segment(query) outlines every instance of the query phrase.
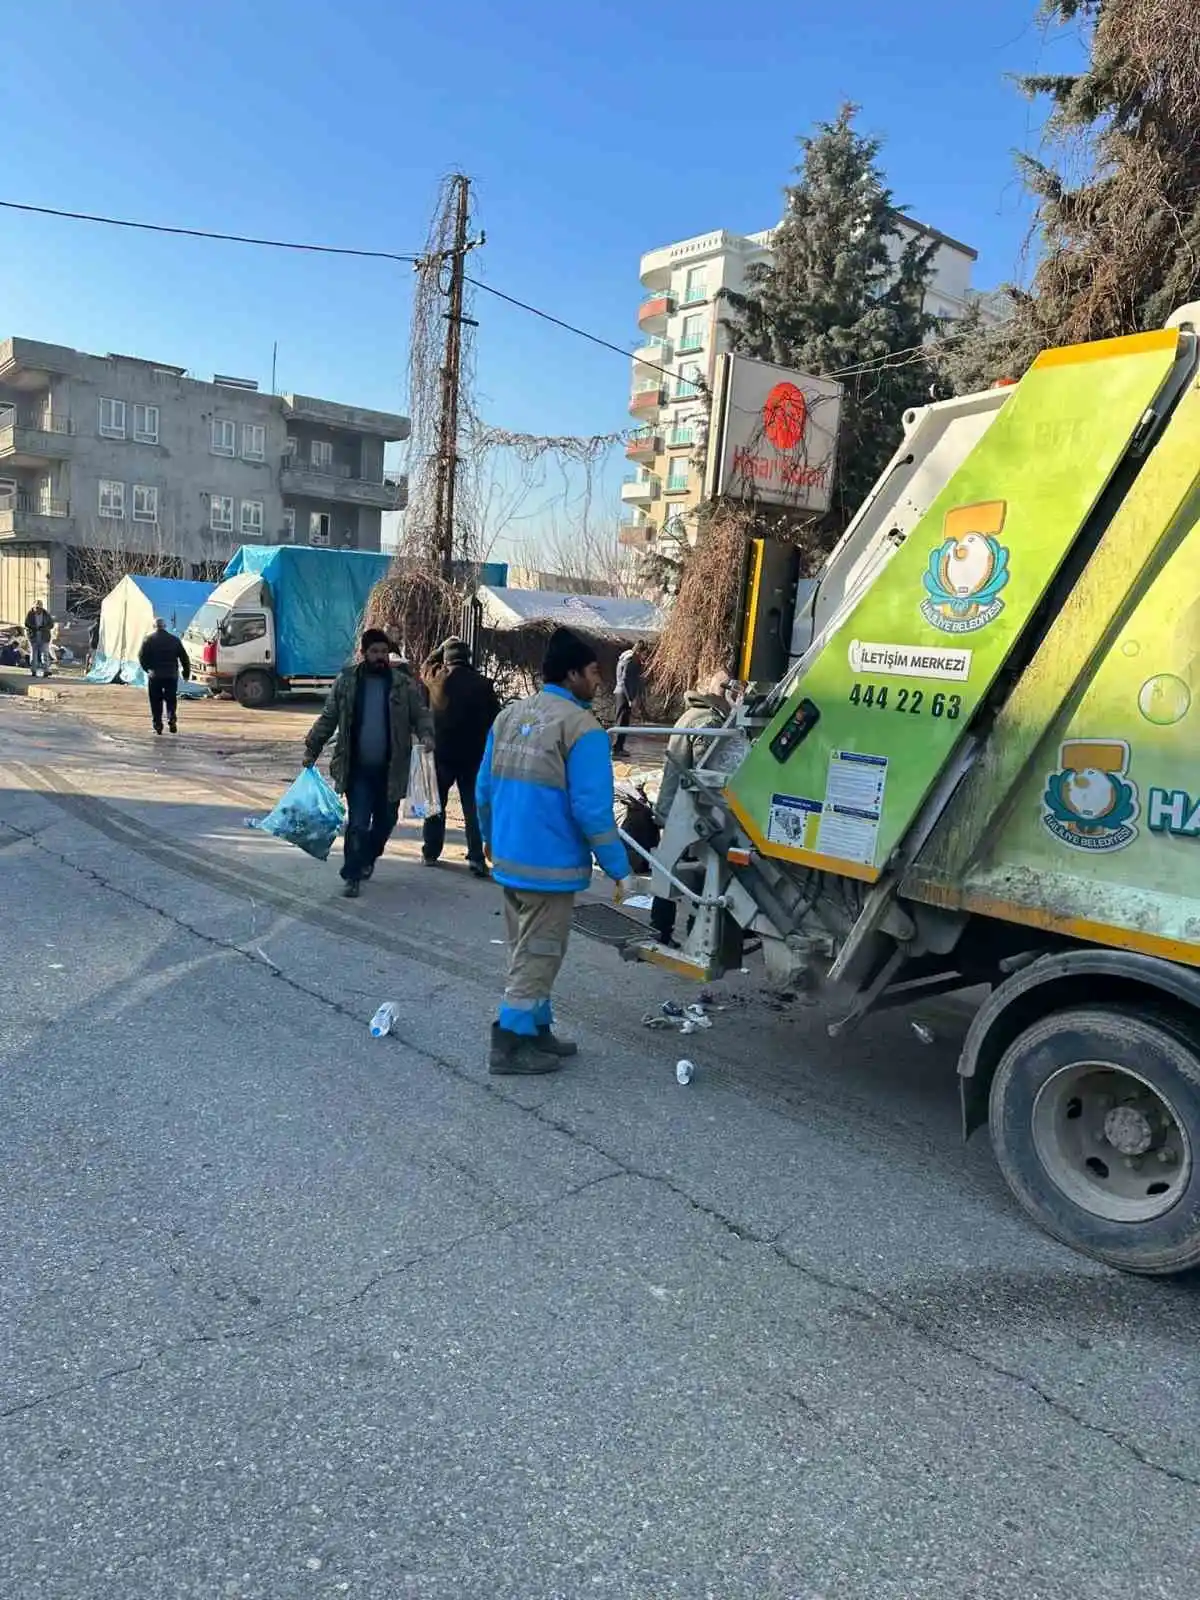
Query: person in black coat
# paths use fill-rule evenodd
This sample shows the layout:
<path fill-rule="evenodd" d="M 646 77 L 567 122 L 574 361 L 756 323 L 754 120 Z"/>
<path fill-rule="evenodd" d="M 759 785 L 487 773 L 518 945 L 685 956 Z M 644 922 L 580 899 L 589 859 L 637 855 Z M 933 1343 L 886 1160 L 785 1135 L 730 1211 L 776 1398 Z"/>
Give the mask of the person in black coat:
<path fill-rule="evenodd" d="M 181 671 L 185 681 L 191 677 L 191 662 L 181 640 L 168 630 L 164 619 L 156 618 L 153 633 L 147 636 L 139 653 L 139 665 L 147 675 L 149 703 L 155 734 L 163 734 L 163 719 L 165 710 L 169 732 L 177 733 L 177 710 L 178 680 Z"/>
<path fill-rule="evenodd" d="M 439 814 L 424 819 L 422 857 L 425 865 L 435 865 L 441 857 L 445 838 L 445 809 L 451 787 L 457 787 L 465 824 L 469 870 L 480 879 L 488 875 L 475 797 L 476 782 L 491 727 L 501 708 L 492 683 L 471 665 L 469 648 L 463 641 L 451 638 L 429 658 L 421 675 L 429 695 L 434 722 L 435 760 L 441 807 Z"/>

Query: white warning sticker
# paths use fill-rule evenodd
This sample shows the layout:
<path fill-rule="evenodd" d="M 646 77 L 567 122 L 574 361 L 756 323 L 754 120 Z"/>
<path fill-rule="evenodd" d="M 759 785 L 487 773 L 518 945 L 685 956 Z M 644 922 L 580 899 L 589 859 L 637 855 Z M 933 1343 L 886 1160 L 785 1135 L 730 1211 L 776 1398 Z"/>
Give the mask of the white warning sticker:
<path fill-rule="evenodd" d="M 855 673 L 872 673 L 882 676 L 900 676 L 959 682 L 968 681 L 973 651 L 968 649 L 865 642 L 854 640 L 849 645 L 849 663 Z"/>
<path fill-rule="evenodd" d="M 883 756 L 835 750 L 830 755 L 825 798 L 818 832 L 817 849 L 821 854 L 869 866 L 875 865 L 876 842 L 882 811 L 889 759 Z"/>

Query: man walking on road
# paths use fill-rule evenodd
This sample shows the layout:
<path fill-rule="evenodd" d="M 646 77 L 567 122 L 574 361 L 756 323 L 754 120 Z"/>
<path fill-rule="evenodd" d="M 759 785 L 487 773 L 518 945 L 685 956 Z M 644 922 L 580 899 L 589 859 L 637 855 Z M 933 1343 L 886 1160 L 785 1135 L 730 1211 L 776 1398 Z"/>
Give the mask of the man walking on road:
<path fill-rule="evenodd" d="M 426 865 L 436 865 L 445 844 L 445 810 L 451 787 L 457 787 L 464 818 L 469 870 L 479 879 L 487 876 L 475 797 L 476 784 L 488 736 L 500 708 L 493 684 L 471 665 L 469 648 L 460 640 L 451 638 L 428 664 L 423 676 L 429 695 L 433 714 L 436 770 L 441 808 L 438 814 L 424 819 L 422 857 Z"/>
<path fill-rule="evenodd" d="M 624 897 L 634 884 L 614 819 L 613 775 L 607 735 L 587 709 L 601 683 L 595 650 L 567 629 L 556 629 L 547 644 L 541 692 L 501 711 L 489 735 L 477 787 L 482 832 L 492 859 L 494 876 L 504 889 L 509 973 L 498 1017 L 492 1028 L 489 1069 L 494 1074 L 538 1074 L 556 1071 L 578 1048 L 553 1034 L 551 991 L 566 952 L 575 894 L 590 886 L 593 855 Z"/>
<path fill-rule="evenodd" d="M 633 707 L 640 697 L 644 682 L 644 666 L 647 652 L 644 644 L 640 642 L 618 656 L 614 694 L 615 717 L 614 726 L 628 728 L 631 722 Z M 612 752 L 614 756 L 625 755 L 625 735 L 621 734 L 613 743 Z"/>
<path fill-rule="evenodd" d="M 389 663 L 390 642 L 379 629 L 367 629 L 361 637 L 361 660 L 344 668 L 330 692 L 324 708 L 307 736 L 304 766 L 313 766 L 331 737 L 336 733 L 336 744 L 329 768 L 335 788 L 347 797 L 348 815 L 341 874 L 346 898 L 359 897 L 362 882 L 370 878 L 396 824 L 400 803 L 406 795 L 414 736 L 426 749 L 433 750 L 433 724 L 417 687 L 407 669 Z"/>
<path fill-rule="evenodd" d="M 30 652 L 31 675 L 37 677 L 40 671 L 43 678 L 49 675 L 49 648 L 53 634 L 54 618 L 39 599 L 27 614 L 25 620 L 25 630 Z"/>
<path fill-rule="evenodd" d="M 191 662 L 181 640 L 168 630 L 164 619 L 156 618 L 153 632 L 146 637 L 139 652 L 139 665 L 147 676 L 149 705 L 155 734 L 163 735 L 164 710 L 170 734 L 177 733 L 177 714 L 178 680 L 181 671 L 184 680 L 191 679 Z"/>

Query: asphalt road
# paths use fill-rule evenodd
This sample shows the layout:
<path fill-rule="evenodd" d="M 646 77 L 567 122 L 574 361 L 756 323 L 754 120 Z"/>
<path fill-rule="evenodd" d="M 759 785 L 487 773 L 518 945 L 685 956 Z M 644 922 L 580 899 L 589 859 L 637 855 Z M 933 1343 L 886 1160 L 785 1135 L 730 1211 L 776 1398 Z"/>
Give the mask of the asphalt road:
<path fill-rule="evenodd" d="M 248 742 L 166 741 L 0 699 L 0 887 L 6 965 L 0 991 L 0 1595 L 29 1600 L 268 1600 L 345 1595 L 381 1600 L 573 1600 L 576 1596 L 741 1600 L 1057 1600 L 1130 1595 L 1192 1600 L 1200 1589 L 1200 1352 L 1196 1288 L 1123 1278 L 1036 1233 L 1011 1204 L 983 1141 L 960 1144 L 953 1062 L 964 1013 L 946 1007 L 928 1049 L 893 1015 L 831 1045 L 817 1007 L 767 1005 L 753 973 L 726 983 L 713 1030 L 686 1041 L 700 1070 L 686 1089 L 674 1081 L 678 1041 L 640 1027 L 642 1013 L 683 987 L 577 940 L 561 985 L 561 1020 L 584 1048 L 568 1072 L 530 1083 L 487 1078 L 483 1050 L 502 965 L 497 892 L 453 865 L 421 871 L 408 824 L 359 903 L 338 901 L 335 871 L 242 826 L 278 792 L 287 769 Z M 398 1035 L 373 1041 L 365 1022 L 382 998 L 400 1003 Z"/>

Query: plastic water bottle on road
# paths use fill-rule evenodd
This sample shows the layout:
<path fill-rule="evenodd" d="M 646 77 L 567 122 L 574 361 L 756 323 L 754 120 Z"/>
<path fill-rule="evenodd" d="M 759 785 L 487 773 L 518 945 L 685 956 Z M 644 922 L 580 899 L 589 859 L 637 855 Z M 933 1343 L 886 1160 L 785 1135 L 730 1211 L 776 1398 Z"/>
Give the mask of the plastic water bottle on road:
<path fill-rule="evenodd" d="M 680 1059 L 676 1067 L 676 1077 L 679 1084 L 686 1085 L 692 1081 L 696 1070 L 693 1062 L 686 1059 Z"/>
<path fill-rule="evenodd" d="M 372 1018 L 370 1024 L 370 1032 L 373 1037 L 382 1037 L 391 1033 L 394 1025 L 399 1016 L 399 1008 L 395 1003 L 389 1002 L 380 1006 Z"/>

